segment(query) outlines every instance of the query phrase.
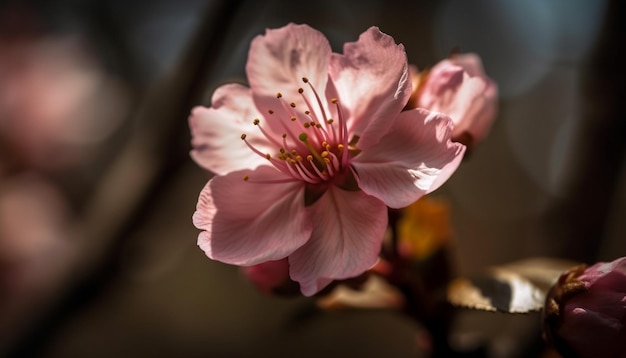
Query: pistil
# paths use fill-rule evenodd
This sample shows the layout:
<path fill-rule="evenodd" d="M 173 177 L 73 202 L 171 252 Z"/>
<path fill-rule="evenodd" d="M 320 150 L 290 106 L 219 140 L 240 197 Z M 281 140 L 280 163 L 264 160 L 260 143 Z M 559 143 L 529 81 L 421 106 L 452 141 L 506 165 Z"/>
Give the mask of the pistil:
<path fill-rule="evenodd" d="M 305 133 L 301 133 L 299 136 L 300 141 L 302 141 L 309 150 L 311 154 L 315 159 L 317 164 L 319 165 L 320 169 L 326 169 L 326 163 L 324 160 L 323 156 L 319 154 L 308 140 L 308 135 Z"/>

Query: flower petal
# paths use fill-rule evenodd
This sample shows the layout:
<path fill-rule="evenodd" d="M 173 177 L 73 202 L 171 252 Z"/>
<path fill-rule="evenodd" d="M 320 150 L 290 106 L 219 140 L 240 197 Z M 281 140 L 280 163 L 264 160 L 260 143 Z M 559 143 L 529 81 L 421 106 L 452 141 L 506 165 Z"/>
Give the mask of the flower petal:
<path fill-rule="evenodd" d="M 204 168 L 220 175 L 236 170 L 247 168 L 254 168 L 262 164 L 266 164 L 267 160 L 251 151 L 241 139 L 242 133 L 258 133 L 259 131 L 252 123 L 253 119 L 259 115 L 253 103 L 249 88 L 238 84 L 228 84 L 218 88 L 212 96 L 212 108 L 198 107 L 194 108 L 189 118 L 189 122 L 192 138 L 191 142 L 193 148 L 190 154 L 194 161 Z M 261 135 L 253 135 L 248 138 L 248 142 L 264 152 L 268 151 L 268 141 Z"/>
<path fill-rule="evenodd" d="M 315 294 L 334 279 L 343 279 L 359 275 L 376 263 L 387 224 L 387 209 L 384 203 L 379 200 L 360 191 L 347 191 L 331 186 L 328 190 L 312 207 L 312 214 L 315 224 L 311 238 L 308 242 L 289 256 L 291 278 L 300 283 L 302 293 L 307 296 Z"/>
<path fill-rule="evenodd" d="M 383 201 L 392 208 L 398 208 L 406 206 L 414 202 L 422 196 L 436 189 L 448 179 L 461 162 L 465 149 L 462 144 L 451 142 L 452 123 L 449 117 L 442 114 L 431 112 L 421 109 L 416 109 L 403 112 L 399 115 L 394 128 L 373 147 L 364 149 L 352 162 L 359 188 L 368 194 L 376 197 Z"/>
<path fill-rule="evenodd" d="M 271 110 L 276 111 L 281 109 L 281 104 L 276 97 L 279 91 L 284 97 L 284 101 L 288 104 L 295 103 L 296 109 L 303 113 L 307 108 L 302 97 L 298 92 L 299 88 L 307 89 L 302 78 L 307 77 L 320 93 L 324 93 L 328 76 L 328 63 L 331 51 L 330 44 L 322 33 L 306 25 L 298 25 L 291 23 L 279 29 L 267 29 L 265 35 L 260 35 L 253 39 L 250 47 L 246 69 L 247 76 L 253 92 L 254 99 L 258 107 L 264 114 Z"/>
<path fill-rule="evenodd" d="M 360 36 L 357 42 L 344 44 L 344 55 L 332 54 L 330 62 L 330 75 L 339 94 L 341 103 L 350 118 L 348 125 L 348 132 L 360 136 L 359 146 L 374 143 L 387 132 L 397 115 L 407 103 L 411 90 L 411 82 L 408 76 L 408 68 L 406 55 L 403 45 L 397 45 L 392 37 L 383 33 L 376 27 L 371 27 Z"/>
<path fill-rule="evenodd" d="M 201 192 L 196 211 L 193 216 L 193 222 L 196 227 L 203 230 L 198 239 L 198 244 L 210 258 L 234 265 L 251 265 L 273 260 L 282 259 L 304 244 L 310 237 L 312 230 L 311 222 L 304 205 L 304 183 L 294 182 L 261 184 L 262 181 L 278 181 L 291 178 L 268 166 L 262 166 L 253 171 L 238 171 L 222 176 L 216 176 L 210 180 Z M 243 175 L 249 175 L 249 181 L 242 180 Z"/>

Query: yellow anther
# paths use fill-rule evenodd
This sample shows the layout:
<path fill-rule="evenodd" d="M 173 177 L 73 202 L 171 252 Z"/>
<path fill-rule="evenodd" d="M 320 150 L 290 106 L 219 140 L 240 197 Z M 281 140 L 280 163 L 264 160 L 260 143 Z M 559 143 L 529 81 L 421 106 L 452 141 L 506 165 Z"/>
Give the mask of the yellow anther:
<path fill-rule="evenodd" d="M 253 121 L 253 122 L 254 125 L 258 125 L 260 122 L 261 121 L 257 118 L 256 117 Z"/>
<path fill-rule="evenodd" d="M 323 147 L 324 147 L 328 146 L 328 142 L 324 141 L 321 143 Z"/>
<path fill-rule="evenodd" d="M 339 151 L 342 151 L 344 149 L 344 145 L 342 144 L 338 144 L 337 147 Z"/>
<path fill-rule="evenodd" d="M 307 155 L 307 159 L 308 161 L 312 161 L 313 160 L 313 156 L 311 155 Z"/>
<path fill-rule="evenodd" d="M 279 151 L 282 155 L 283 154 L 285 153 L 285 149 L 284 148 L 280 148 Z"/>
<path fill-rule="evenodd" d="M 330 163 L 330 159 L 326 157 L 323 158 L 323 159 L 326 164 L 329 164 Z"/>
<path fill-rule="evenodd" d="M 291 152 L 291 154 L 295 156 L 296 154 L 297 156 L 297 152 L 294 148 Z"/>
<path fill-rule="evenodd" d="M 295 116 L 291 116 L 290 119 L 292 121 L 296 121 L 297 118 Z"/>
<path fill-rule="evenodd" d="M 248 175 L 244 175 L 243 178 L 244 181 L 248 181 L 249 180 L 249 176 Z"/>
<path fill-rule="evenodd" d="M 295 164 L 298 162 L 294 159 L 289 159 L 290 163 Z"/>
<path fill-rule="evenodd" d="M 333 98 L 332 97 L 331 102 L 334 104 L 338 103 L 338 99 L 337 98 Z"/>
<path fill-rule="evenodd" d="M 298 161 L 302 161 L 303 158 L 301 157 L 303 156 L 297 155 L 295 159 Z"/>
<path fill-rule="evenodd" d="M 323 158 L 324 158 L 328 157 L 329 153 L 328 151 L 322 151 L 321 155 L 322 157 Z"/>
<path fill-rule="evenodd" d="M 245 140 L 247 136 L 245 133 L 241 135 L 241 139 L 244 140 Z"/>
<path fill-rule="evenodd" d="M 282 95 L 279 91 L 276 95 L 277 98 L 281 98 L 282 96 Z"/>

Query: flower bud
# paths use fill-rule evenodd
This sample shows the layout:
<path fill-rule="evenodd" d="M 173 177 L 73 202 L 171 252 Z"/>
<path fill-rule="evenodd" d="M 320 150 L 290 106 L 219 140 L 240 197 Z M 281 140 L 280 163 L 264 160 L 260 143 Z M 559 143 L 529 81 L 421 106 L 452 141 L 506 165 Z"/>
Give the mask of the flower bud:
<path fill-rule="evenodd" d="M 290 279 L 289 274 L 289 266 L 288 259 L 285 258 L 280 260 L 272 261 L 246 267 L 242 267 L 242 271 L 246 278 L 253 283 L 258 290 L 267 295 L 294 295 L 299 293 L 299 288 L 298 284 Z"/>
<path fill-rule="evenodd" d="M 590 267 L 578 266 L 563 274 L 549 292 L 546 301 L 544 324 L 544 333 L 548 341 L 565 357 L 591 357 L 622 358 L 626 357 L 626 256 L 609 263 L 598 263 Z"/>

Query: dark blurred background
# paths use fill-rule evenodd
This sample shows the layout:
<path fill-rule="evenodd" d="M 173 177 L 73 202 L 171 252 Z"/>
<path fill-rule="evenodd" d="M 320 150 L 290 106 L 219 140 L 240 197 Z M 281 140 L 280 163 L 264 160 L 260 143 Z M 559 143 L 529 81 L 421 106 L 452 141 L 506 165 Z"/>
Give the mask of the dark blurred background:
<path fill-rule="evenodd" d="M 524 1 L 482 0 L 400 1 L 382 0 L 298 2 L 218 0 L 90 1 L 86 0 L 4 1 L 0 1 L 0 357 L 316 357 L 320 356 L 405 357 L 423 356 L 415 344 L 417 324 L 395 312 L 379 310 L 320 313 L 310 299 L 270 298 L 258 293 L 236 268 L 208 260 L 196 245 L 197 231 L 190 222 L 198 194 L 210 175 L 191 162 L 187 117 L 193 105 L 209 105 L 213 89 L 226 82 L 245 81 L 244 69 L 250 40 L 266 28 L 282 26 L 289 22 L 306 23 L 325 33 L 336 52 L 373 24 L 405 45 L 410 62 L 422 68 L 434 65 L 456 47 L 481 55 L 487 74 L 497 82 L 500 91 L 499 114 L 488 138 L 475 148 L 452 178 L 435 194 L 450 202 L 456 246 L 454 254 L 456 271 L 468 276 L 492 265 L 533 256 L 553 256 L 591 263 L 626 255 L 626 199 L 624 85 L 625 8 L 620 0 Z M 514 316 L 461 311 L 451 342 L 460 346 L 480 345 L 488 357 L 524 357 L 539 352 L 539 314 Z"/>

